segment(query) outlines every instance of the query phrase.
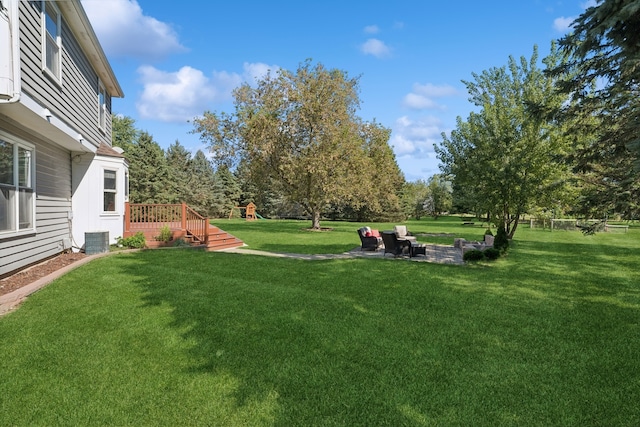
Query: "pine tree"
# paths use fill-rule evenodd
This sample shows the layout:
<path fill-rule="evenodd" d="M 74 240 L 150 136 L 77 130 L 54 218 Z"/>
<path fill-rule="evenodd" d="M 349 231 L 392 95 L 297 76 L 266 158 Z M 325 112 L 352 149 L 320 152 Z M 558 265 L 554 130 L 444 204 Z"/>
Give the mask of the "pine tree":
<path fill-rule="evenodd" d="M 130 161 L 130 200 L 134 203 L 168 203 L 171 198 L 168 169 L 164 153 L 161 147 L 154 141 L 152 136 L 145 131 L 142 131 L 136 143 L 131 146 L 130 152 L 127 156 Z"/>
<path fill-rule="evenodd" d="M 170 192 L 169 202 L 173 203 L 179 203 L 184 202 L 189 203 L 192 199 L 191 188 L 191 155 L 187 149 L 176 139 L 175 143 L 169 146 L 166 152 L 166 157 L 168 169 Z"/>
<path fill-rule="evenodd" d="M 217 216 L 222 217 L 228 216 L 231 211 L 234 207 L 239 206 L 240 197 L 242 192 L 239 184 L 236 178 L 226 165 L 220 165 L 215 173 L 215 179 L 214 190 L 215 196 L 213 202 Z"/>
<path fill-rule="evenodd" d="M 190 192 L 188 202 L 197 212 L 208 217 L 216 216 L 215 203 L 215 173 L 212 165 L 201 150 L 198 150 L 190 163 L 189 171 L 190 179 L 189 184 Z"/>

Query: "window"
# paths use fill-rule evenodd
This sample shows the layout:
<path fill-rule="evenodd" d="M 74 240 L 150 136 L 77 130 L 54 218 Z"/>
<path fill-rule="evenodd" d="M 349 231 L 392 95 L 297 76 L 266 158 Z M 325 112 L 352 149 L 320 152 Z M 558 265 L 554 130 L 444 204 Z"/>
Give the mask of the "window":
<path fill-rule="evenodd" d="M 106 130 L 106 92 L 104 87 L 100 81 L 98 87 L 98 102 L 99 106 L 98 119 L 98 124 L 101 130 Z"/>
<path fill-rule="evenodd" d="M 35 229 L 34 208 L 34 185 L 33 181 L 34 171 L 34 149 L 24 144 L 10 142 L 0 136 L 0 233 L 24 231 Z"/>
<path fill-rule="evenodd" d="M 59 82 L 61 78 L 61 16 L 54 2 L 43 0 L 42 4 L 43 16 L 43 26 L 44 30 L 43 41 L 43 68 L 47 71 Z"/>
<path fill-rule="evenodd" d="M 103 189 L 103 208 L 104 212 L 116 212 L 116 176 L 117 172 L 114 170 L 104 170 Z"/>

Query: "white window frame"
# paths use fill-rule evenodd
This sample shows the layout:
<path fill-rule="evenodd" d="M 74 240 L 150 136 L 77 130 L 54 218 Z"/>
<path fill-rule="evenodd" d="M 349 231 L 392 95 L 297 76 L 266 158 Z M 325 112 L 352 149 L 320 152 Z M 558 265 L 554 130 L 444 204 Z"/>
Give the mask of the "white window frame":
<path fill-rule="evenodd" d="M 102 169 L 102 210 L 103 214 L 118 214 L 118 168 L 113 168 L 106 167 Z M 113 189 L 108 189 L 105 184 L 106 176 L 106 172 L 112 172 L 115 176 L 115 184 Z M 107 210 L 105 204 L 105 197 L 106 193 L 113 194 L 113 210 Z"/>
<path fill-rule="evenodd" d="M 127 171 L 125 171 L 124 178 L 125 180 L 124 185 L 124 189 L 125 195 L 124 200 L 125 202 L 129 202 L 129 172 Z"/>
<path fill-rule="evenodd" d="M 61 34 L 62 30 L 61 26 L 62 22 L 61 14 L 55 2 L 51 1 L 42 0 L 41 5 L 42 42 L 42 70 L 57 83 L 61 85 L 62 83 L 62 39 Z M 56 69 L 50 69 L 47 65 L 48 59 L 48 44 L 51 40 L 55 45 L 57 49 L 57 55 L 53 59 L 56 63 L 52 66 Z M 55 22 L 57 33 L 54 41 L 47 28 L 47 16 L 49 15 L 48 10 L 55 14 Z"/>
<path fill-rule="evenodd" d="M 98 92 L 97 96 L 98 102 L 98 127 L 104 132 L 106 132 L 107 102 L 107 95 L 106 90 L 104 86 L 100 80 L 98 80 Z"/>
<path fill-rule="evenodd" d="M 12 191 L 13 195 L 11 204 L 13 223 L 11 228 L 6 230 L 0 230 L 0 239 L 25 234 L 33 234 L 36 229 L 36 186 L 35 179 L 36 153 L 35 146 L 0 131 L 0 140 L 1 140 L 13 146 L 13 184 L 2 184 L 1 188 Z M 30 207 L 31 215 L 29 219 L 30 226 L 21 228 L 20 223 L 20 190 L 28 189 L 31 194 L 30 201 Z M 30 152 L 29 174 L 28 179 L 30 186 L 20 186 L 19 149 L 21 148 Z"/>

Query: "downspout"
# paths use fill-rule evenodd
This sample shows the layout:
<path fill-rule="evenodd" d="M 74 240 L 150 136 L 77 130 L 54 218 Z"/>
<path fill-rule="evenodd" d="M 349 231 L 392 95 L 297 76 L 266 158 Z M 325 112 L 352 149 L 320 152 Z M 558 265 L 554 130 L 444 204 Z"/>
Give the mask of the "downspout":
<path fill-rule="evenodd" d="M 0 104 L 9 104 L 19 102 L 21 93 L 21 82 L 19 52 L 20 47 L 19 34 L 19 25 L 18 0 L 0 0 Z"/>

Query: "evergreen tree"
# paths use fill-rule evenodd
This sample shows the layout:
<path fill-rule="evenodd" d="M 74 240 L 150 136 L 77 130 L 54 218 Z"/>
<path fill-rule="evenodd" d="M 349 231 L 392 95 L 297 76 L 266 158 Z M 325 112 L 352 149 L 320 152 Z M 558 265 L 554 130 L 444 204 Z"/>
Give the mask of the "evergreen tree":
<path fill-rule="evenodd" d="M 564 104 L 560 110 L 575 142 L 570 158 L 583 188 L 580 201 L 575 211 L 587 216 L 601 218 L 614 213 L 630 219 L 640 217 L 640 66 L 640 0 L 599 0 L 597 5 L 589 8 L 574 21 L 571 32 L 559 41 L 569 60 L 550 70 L 552 75 L 565 75 L 569 77 L 559 81 L 559 87 L 566 94 L 571 96 L 572 102 Z"/>
<path fill-rule="evenodd" d="M 220 165 L 215 173 L 215 180 L 214 189 L 215 197 L 213 201 L 215 210 L 218 217 L 223 217 L 228 216 L 231 211 L 234 207 L 239 206 L 240 198 L 242 191 L 237 179 L 236 178 L 226 165 Z"/>
<path fill-rule="evenodd" d="M 187 149 L 177 140 L 173 144 L 169 146 L 166 152 L 166 156 L 168 171 L 170 190 L 169 202 L 173 203 L 179 203 L 183 202 L 191 204 L 192 198 L 192 186 L 191 155 Z"/>
<path fill-rule="evenodd" d="M 130 200 L 134 203 L 168 203 L 172 197 L 170 190 L 168 169 L 164 152 L 160 146 L 154 141 L 152 136 L 145 131 L 142 131 L 136 143 L 131 146 L 130 151 L 127 157 L 130 161 L 129 174 L 130 172 Z"/>
<path fill-rule="evenodd" d="M 189 172 L 190 177 L 189 186 L 190 190 L 188 200 L 189 205 L 202 215 L 209 217 L 213 216 L 217 216 L 215 210 L 215 172 L 211 163 L 202 151 L 198 150 L 190 163 Z"/>

